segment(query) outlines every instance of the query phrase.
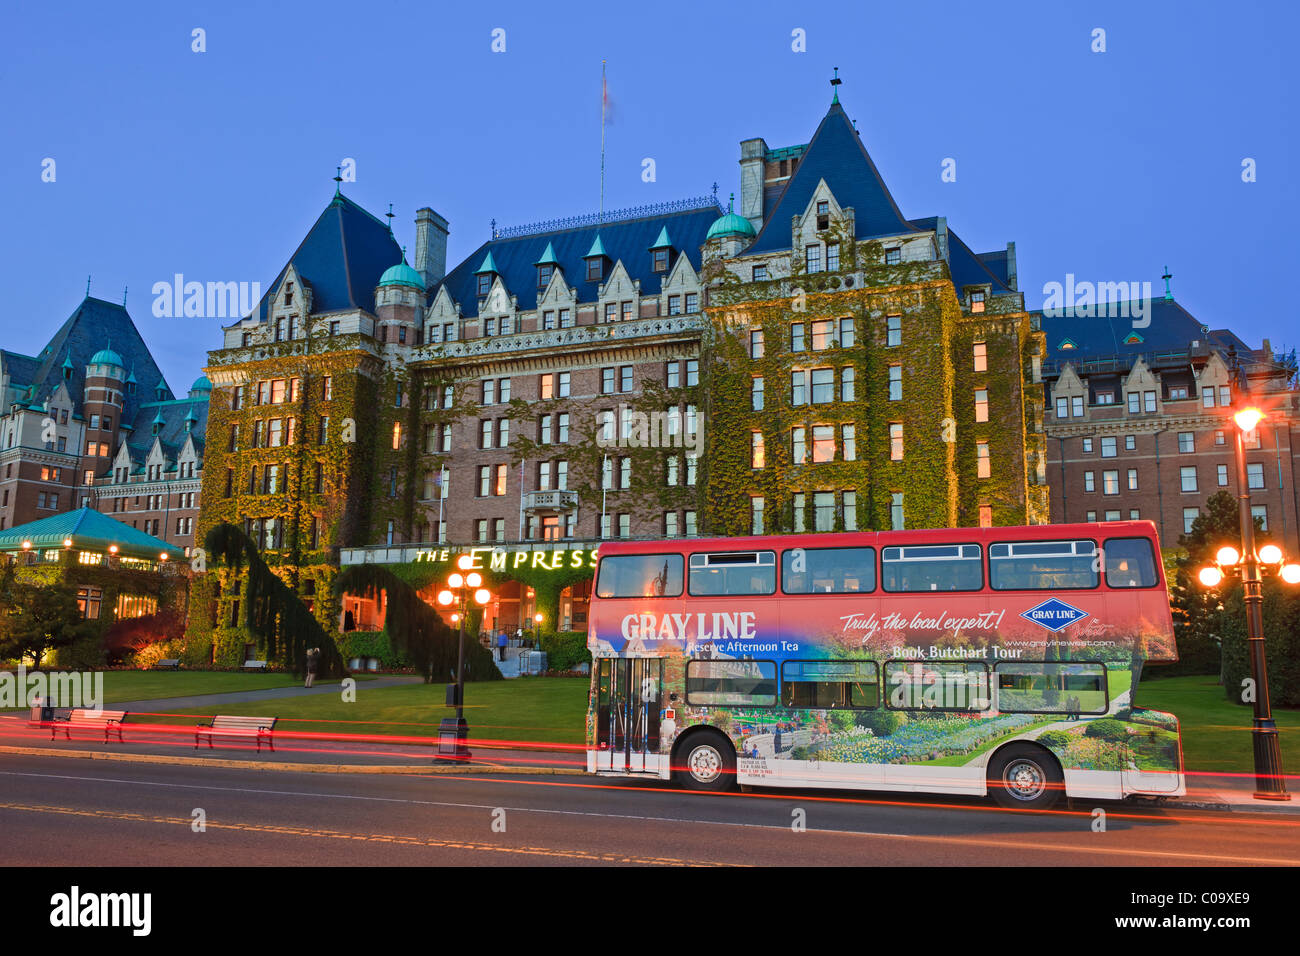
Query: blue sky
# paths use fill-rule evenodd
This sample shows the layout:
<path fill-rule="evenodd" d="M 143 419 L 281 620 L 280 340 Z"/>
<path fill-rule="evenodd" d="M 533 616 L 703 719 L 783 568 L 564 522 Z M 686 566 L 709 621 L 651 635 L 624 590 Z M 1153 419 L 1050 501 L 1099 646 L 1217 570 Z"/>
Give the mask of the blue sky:
<path fill-rule="evenodd" d="M 1300 15 L 1291 3 L 836 3 L 434 4 L 388 0 L 263 4 L 236 2 L 11 4 L 0 23 L 0 202 L 0 270 L 8 300 L 0 346 L 32 353 L 78 304 L 92 273 L 92 294 L 127 303 L 174 389 L 184 390 L 220 341 L 219 320 L 153 318 L 151 286 L 179 272 L 196 281 L 271 281 L 331 197 L 336 164 L 355 158 L 358 177 L 344 191 L 378 216 L 393 202 L 399 241 L 414 246 L 413 210 L 429 204 L 451 221 L 449 268 L 487 239 L 491 218 L 505 225 L 595 211 L 599 200 L 600 59 L 606 58 L 614 113 L 608 132 L 606 203 L 615 208 L 738 189 L 738 141 L 762 135 L 772 147 L 806 142 L 829 105 L 831 67 L 841 68 L 841 100 L 907 217 L 941 215 L 978 252 L 1016 241 L 1021 285 L 1030 308 L 1041 305 L 1043 283 L 1065 279 L 1159 281 L 1168 263 L 1177 299 L 1208 326 L 1233 328 L 1252 344 L 1299 345 L 1290 277 L 1297 250 L 1297 84 L 1290 68 Z M 957 182 L 939 179 L 944 158 L 957 161 Z M 206 30 L 206 53 L 190 51 L 195 27 Z M 1106 53 L 1091 52 L 1093 29 L 1106 30 Z M 642 182 L 642 159 L 655 159 L 656 182 Z M 1257 182 L 1242 183 L 1241 162 L 1257 163 Z M 45 158 L 56 160 L 56 182 L 40 179 Z M 806 53 L 791 50 L 795 29 L 806 31 Z M 505 29 L 505 53 L 490 49 L 496 28 Z"/>

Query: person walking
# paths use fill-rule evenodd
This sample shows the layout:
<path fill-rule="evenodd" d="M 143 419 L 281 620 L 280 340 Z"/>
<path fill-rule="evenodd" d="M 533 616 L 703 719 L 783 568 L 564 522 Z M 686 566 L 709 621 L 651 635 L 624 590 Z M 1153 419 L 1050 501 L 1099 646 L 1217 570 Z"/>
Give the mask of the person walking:
<path fill-rule="evenodd" d="M 504 662 L 507 643 L 507 636 L 506 632 L 503 628 L 499 633 L 497 642 L 500 661 Z"/>
<path fill-rule="evenodd" d="M 312 688 L 316 673 L 320 656 L 320 648 L 311 648 L 306 655 L 306 669 L 305 688 Z"/>

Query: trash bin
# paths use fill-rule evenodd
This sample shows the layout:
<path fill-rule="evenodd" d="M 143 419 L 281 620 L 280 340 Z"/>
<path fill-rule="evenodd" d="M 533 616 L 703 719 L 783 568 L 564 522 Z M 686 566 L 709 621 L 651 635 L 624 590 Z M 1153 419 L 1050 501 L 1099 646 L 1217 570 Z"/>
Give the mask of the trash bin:
<path fill-rule="evenodd" d="M 472 755 L 466 744 L 468 733 L 467 723 L 464 718 L 444 718 L 440 721 L 437 760 L 469 760 Z"/>

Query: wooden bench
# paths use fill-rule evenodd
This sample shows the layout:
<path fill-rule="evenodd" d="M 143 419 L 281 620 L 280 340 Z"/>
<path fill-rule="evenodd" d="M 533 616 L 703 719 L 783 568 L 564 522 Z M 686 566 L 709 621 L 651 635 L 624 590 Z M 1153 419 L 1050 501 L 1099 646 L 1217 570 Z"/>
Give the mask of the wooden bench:
<path fill-rule="evenodd" d="M 262 741 L 266 741 L 270 750 L 274 753 L 273 738 L 273 728 L 278 718 L 274 717 L 263 717 L 220 715 L 213 717 L 211 721 L 196 726 L 196 750 L 205 735 L 212 750 L 214 736 L 255 739 L 259 754 Z"/>
<path fill-rule="evenodd" d="M 124 711 L 79 709 L 72 709 L 66 718 L 56 719 L 51 723 L 52 731 L 51 741 L 55 739 L 59 730 L 63 730 L 66 739 L 71 740 L 71 729 L 103 730 L 105 743 L 109 742 L 111 734 L 116 733 L 119 742 L 123 742 L 122 733 L 122 724 L 128 714 Z"/>
<path fill-rule="evenodd" d="M 241 669 L 248 670 L 260 670 L 265 671 L 267 667 L 267 662 L 264 660 L 247 660 L 241 665 Z"/>
<path fill-rule="evenodd" d="M 178 670 L 180 662 L 179 659 L 167 659 L 163 660 L 159 660 L 154 666 L 153 669 L 165 669 Z"/>

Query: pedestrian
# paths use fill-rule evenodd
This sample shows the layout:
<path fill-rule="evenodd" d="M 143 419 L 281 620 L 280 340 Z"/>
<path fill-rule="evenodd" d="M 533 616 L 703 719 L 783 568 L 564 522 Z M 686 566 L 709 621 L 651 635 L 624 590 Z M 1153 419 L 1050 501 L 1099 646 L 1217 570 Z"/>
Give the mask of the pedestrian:
<path fill-rule="evenodd" d="M 320 648 L 311 648 L 306 655 L 306 670 L 305 687 L 310 688 L 313 686 L 314 678 L 316 674 L 320 653 Z"/>
<path fill-rule="evenodd" d="M 499 632 L 497 644 L 498 644 L 499 660 L 503 662 L 505 659 L 505 655 L 507 644 L 507 636 L 506 631 L 503 629 Z"/>

